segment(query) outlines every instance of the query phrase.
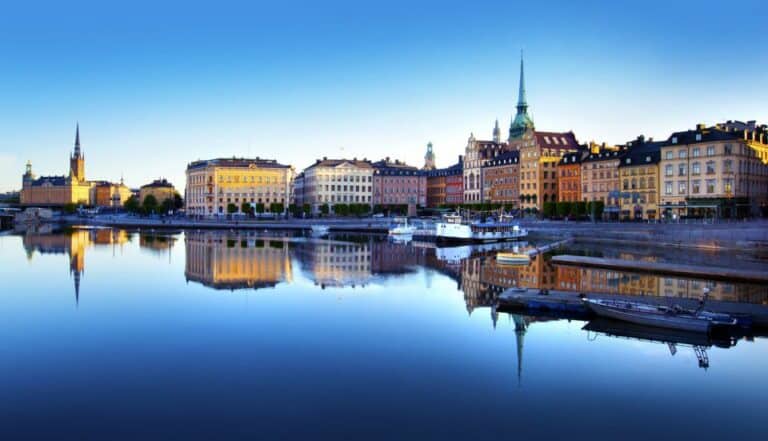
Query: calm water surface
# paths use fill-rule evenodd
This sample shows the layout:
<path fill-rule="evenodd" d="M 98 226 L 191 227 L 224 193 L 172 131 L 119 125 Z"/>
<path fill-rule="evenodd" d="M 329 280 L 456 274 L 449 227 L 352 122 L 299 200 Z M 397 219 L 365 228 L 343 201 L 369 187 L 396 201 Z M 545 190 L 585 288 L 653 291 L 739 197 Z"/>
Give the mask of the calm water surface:
<path fill-rule="evenodd" d="M 167 234 L 77 229 L 63 232 L 0 236 L 0 265 L 2 269 L 0 384 L 0 439 L 82 439 L 270 439 L 281 438 L 328 439 L 518 439 L 522 437 L 584 439 L 768 439 L 768 342 L 759 335 L 739 339 L 733 347 L 719 347 L 706 341 L 670 345 L 627 331 L 619 338 L 603 324 L 553 319 L 495 312 L 495 297 L 510 285 L 696 298 L 707 287 L 714 299 L 768 305 L 767 287 L 660 277 L 590 269 L 553 267 L 542 256 L 523 269 L 496 266 L 491 250 L 467 247 L 435 250 L 428 244 L 395 244 L 377 238 L 336 236 L 327 240 L 251 233 L 194 232 Z M 647 250 L 598 250 L 580 248 L 573 252 L 602 253 L 640 259 L 671 259 Z M 756 266 L 762 263 L 746 257 L 743 265 Z"/>

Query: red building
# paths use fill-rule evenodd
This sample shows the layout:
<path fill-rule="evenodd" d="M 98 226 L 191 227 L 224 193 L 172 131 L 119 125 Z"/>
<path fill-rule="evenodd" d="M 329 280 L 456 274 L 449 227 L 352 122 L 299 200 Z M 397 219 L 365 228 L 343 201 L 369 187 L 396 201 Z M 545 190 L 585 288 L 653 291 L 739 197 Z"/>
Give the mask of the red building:
<path fill-rule="evenodd" d="M 581 160 L 584 154 L 581 152 L 565 154 L 557 164 L 558 202 L 574 202 L 581 201 Z"/>
<path fill-rule="evenodd" d="M 427 172 L 427 206 L 434 208 L 444 205 L 455 205 L 463 203 L 464 188 L 463 185 L 463 164 L 461 156 L 458 163 L 447 168 L 431 170 Z"/>
<path fill-rule="evenodd" d="M 398 160 L 390 161 L 390 157 L 373 163 L 373 204 L 382 206 L 411 205 L 422 207 L 427 204 L 426 173 L 416 168 Z"/>

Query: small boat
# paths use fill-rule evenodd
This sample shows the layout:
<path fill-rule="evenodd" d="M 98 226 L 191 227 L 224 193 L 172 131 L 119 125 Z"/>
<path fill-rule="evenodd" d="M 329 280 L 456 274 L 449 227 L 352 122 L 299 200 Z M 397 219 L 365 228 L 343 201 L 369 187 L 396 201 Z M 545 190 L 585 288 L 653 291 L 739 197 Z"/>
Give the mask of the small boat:
<path fill-rule="evenodd" d="M 524 253 L 504 252 L 498 252 L 496 255 L 497 262 L 505 264 L 526 265 L 530 263 L 530 256 Z"/>
<path fill-rule="evenodd" d="M 395 221 L 397 223 L 395 227 L 389 229 L 388 232 L 390 236 L 412 236 L 416 230 L 416 227 L 408 224 L 408 218 L 406 217 L 404 218 L 396 218 Z"/>
<path fill-rule="evenodd" d="M 313 235 L 320 236 L 327 235 L 329 231 L 329 226 L 325 225 L 312 225 L 311 228 L 311 232 Z"/>
<path fill-rule="evenodd" d="M 641 325 L 696 332 L 709 333 L 713 327 L 727 327 L 736 325 L 736 320 L 726 314 L 722 314 L 705 311 L 698 312 L 675 307 L 660 306 L 643 303 L 620 300 L 594 299 L 582 299 L 590 310 L 599 316 Z"/>

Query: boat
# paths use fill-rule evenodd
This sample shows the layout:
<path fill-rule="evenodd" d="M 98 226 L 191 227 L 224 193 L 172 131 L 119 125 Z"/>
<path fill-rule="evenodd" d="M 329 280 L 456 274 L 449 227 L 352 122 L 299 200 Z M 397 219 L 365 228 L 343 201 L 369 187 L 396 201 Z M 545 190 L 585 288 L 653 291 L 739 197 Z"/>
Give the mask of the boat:
<path fill-rule="evenodd" d="M 713 327 L 726 327 L 735 326 L 738 321 L 726 314 L 713 313 L 708 311 L 693 311 L 680 308 L 654 305 L 644 303 L 620 300 L 594 299 L 586 298 L 582 300 L 592 312 L 599 316 L 641 325 L 696 332 L 709 333 Z"/>
<path fill-rule="evenodd" d="M 416 230 L 416 227 L 412 225 L 409 225 L 407 216 L 402 218 L 395 218 L 396 225 L 388 230 L 388 234 L 391 236 L 412 236 Z"/>
<path fill-rule="evenodd" d="M 468 223 L 464 221 L 461 215 L 457 214 L 450 214 L 443 217 L 442 221 L 435 224 L 435 236 L 438 241 L 488 242 L 496 241 L 515 240 L 528 236 L 528 231 L 522 228 L 517 224 L 511 221 L 512 217 L 504 215 L 500 216 L 499 220 L 488 220 L 484 222 L 474 222 Z"/>
<path fill-rule="evenodd" d="M 496 261 L 503 264 L 526 265 L 530 263 L 530 256 L 524 253 L 506 252 L 498 252 L 496 255 Z"/>
<path fill-rule="evenodd" d="M 311 228 L 311 232 L 313 235 L 320 236 L 327 235 L 329 231 L 329 226 L 325 225 L 312 225 Z"/>

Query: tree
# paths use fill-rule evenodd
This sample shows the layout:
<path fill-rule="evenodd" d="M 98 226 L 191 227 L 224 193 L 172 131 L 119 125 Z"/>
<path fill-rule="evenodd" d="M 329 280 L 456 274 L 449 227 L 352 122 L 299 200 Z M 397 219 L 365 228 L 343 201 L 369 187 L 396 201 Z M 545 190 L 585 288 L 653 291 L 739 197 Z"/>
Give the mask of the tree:
<path fill-rule="evenodd" d="M 558 217 L 563 217 L 567 216 L 571 214 L 572 206 L 571 202 L 565 201 L 561 202 L 557 202 L 556 205 L 556 212 Z"/>
<path fill-rule="evenodd" d="M 582 201 L 578 201 L 573 203 L 572 209 L 571 211 L 576 217 L 580 218 L 584 217 L 587 213 L 586 202 Z"/>
<path fill-rule="evenodd" d="M 66 214 L 73 214 L 75 213 L 77 208 L 76 204 L 72 203 L 67 203 L 62 207 L 62 211 Z"/>
<path fill-rule="evenodd" d="M 173 208 L 176 210 L 182 209 L 184 206 L 184 202 L 181 196 L 177 191 L 174 195 L 173 200 Z"/>
<path fill-rule="evenodd" d="M 253 209 L 252 205 L 248 202 L 243 202 L 241 205 L 241 212 L 246 214 L 249 215 L 253 214 Z"/>
<path fill-rule="evenodd" d="M 341 216 L 345 216 L 349 214 L 349 208 L 347 204 L 335 204 L 333 207 L 333 211 L 335 215 Z"/>
<path fill-rule="evenodd" d="M 283 212 L 284 210 L 284 204 L 282 203 L 274 202 L 270 204 L 270 210 L 268 210 L 272 213 L 278 214 Z"/>
<path fill-rule="evenodd" d="M 587 211 L 589 216 L 593 217 L 594 220 L 601 219 L 603 214 L 604 208 L 604 201 L 592 201 L 588 202 L 587 207 Z"/>
<path fill-rule="evenodd" d="M 329 205 L 326 202 L 319 207 L 321 214 L 326 215 L 329 213 L 330 209 Z"/>
<path fill-rule="evenodd" d="M 548 201 L 543 203 L 543 217 L 548 218 L 550 218 L 554 216 L 556 207 L 556 203 Z"/>
<path fill-rule="evenodd" d="M 257 203 L 255 207 L 255 211 L 260 214 L 264 213 L 265 211 L 265 206 L 263 203 L 259 202 L 260 203 Z"/>
<path fill-rule="evenodd" d="M 142 208 L 145 214 L 152 214 L 158 212 L 158 202 L 155 196 L 149 193 L 144 199 L 142 203 Z"/>
<path fill-rule="evenodd" d="M 227 212 L 228 214 L 232 214 L 237 213 L 238 209 L 238 207 L 233 203 L 229 203 L 227 206 Z"/>
<path fill-rule="evenodd" d="M 308 216 L 311 214 L 311 205 L 307 203 L 305 203 L 304 205 L 303 203 L 302 209 L 305 215 Z"/>
<path fill-rule="evenodd" d="M 135 213 L 139 211 L 140 210 L 140 206 L 138 198 L 134 195 L 132 195 L 125 201 L 124 205 L 124 209 L 129 212 L 131 213 Z"/>
<path fill-rule="evenodd" d="M 160 213 L 165 215 L 174 210 L 174 200 L 171 198 L 166 198 L 161 205 Z"/>

